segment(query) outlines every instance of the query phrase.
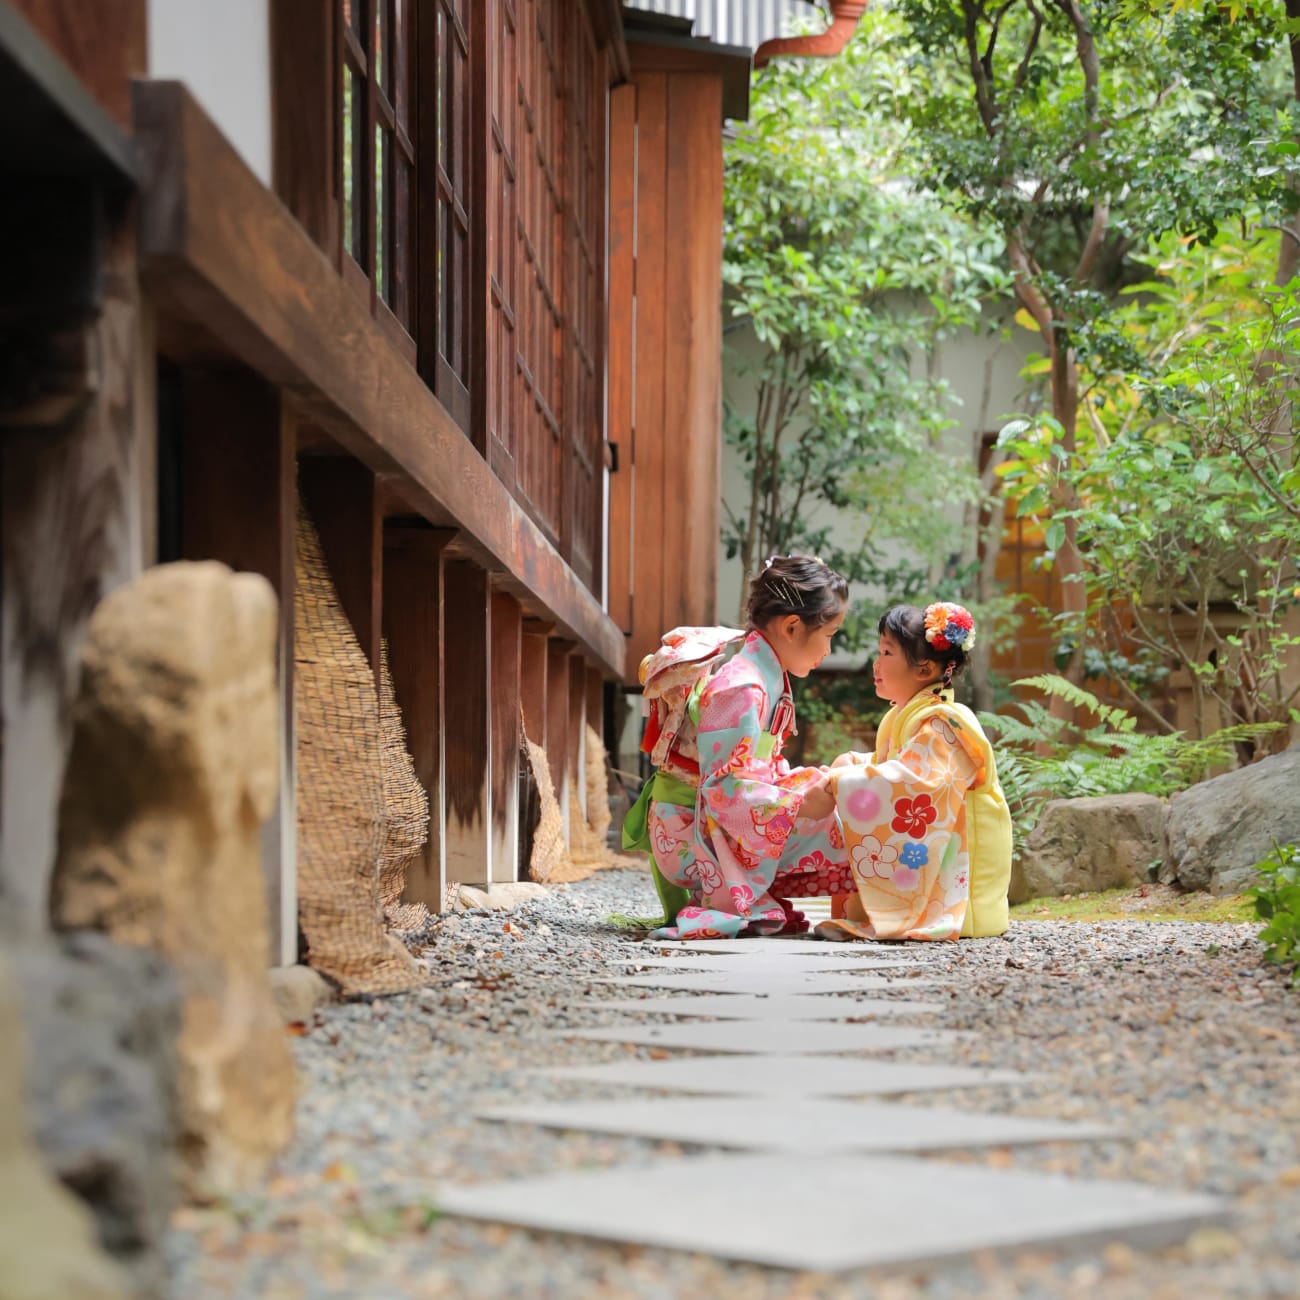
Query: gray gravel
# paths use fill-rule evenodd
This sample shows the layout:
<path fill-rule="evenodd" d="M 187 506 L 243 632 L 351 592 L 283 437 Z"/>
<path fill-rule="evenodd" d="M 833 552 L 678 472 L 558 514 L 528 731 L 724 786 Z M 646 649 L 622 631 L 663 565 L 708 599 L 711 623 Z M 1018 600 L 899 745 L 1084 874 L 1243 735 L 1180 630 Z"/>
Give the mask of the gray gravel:
<path fill-rule="evenodd" d="M 297 1138 L 259 1195 L 178 1213 L 167 1247 L 172 1296 L 185 1300 L 231 1296 L 268 1300 L 395 1300 L 400 1297 L 644 1298 L 981 1297 L 1159 1298 L 1300 1297 L 1300 1068 L 1300 998 L 1278 970 L 1263 964 L 1253 925 L 1017 922 L 1005 938 L 941 947 L 924 965 L 953 975 L 952 984 L 910 994 L 946 1004 L 923 1024 L 980 1031 L 952 1049 L 954 1062 L 1017 1067 L 1044 1077 L 1012 1089 L 917 1095 L 908 1101 L 1110 1122 L 1127 1132 L 1122 1142 L 1001 1149 L 946 1156 L 1001 1167 L 1059 1171 L 1225 1195 L 1236 1206 L 1230 1227 L 1203 1229 L 1181 1247 L 1146 1254 L 1119 1245 L 1083 1254 L 1005 1254 L 904 1276 L 797 1274 L 630 1246 L 622 1247 L 437 1217 L 437 1185 L 633 1163 L 684 1153 L 681 1145 L 472 1121 L 469 1106 L 526 1099 L 617 1098 L 636 1093 L 526 1076 L 525 1068 L 656 1055 L 653 1049 L 547 1038 L 547 1029 L 603 1022 L 599 1002 L 636 993 L 592 981 L 635 941 L 603 923 L 608 913 L 652 911 L 654 893 L 640 872 L 606 871 L 508 914 L 477 912 L 442 918 L 415 946 L 429 970 L 429 988 L 402 998 L 329 1006 L 295 1047 L 301 1078 Z M 935 1059 L 932 1050 L 895 1052 L 895 1059 Z"/>

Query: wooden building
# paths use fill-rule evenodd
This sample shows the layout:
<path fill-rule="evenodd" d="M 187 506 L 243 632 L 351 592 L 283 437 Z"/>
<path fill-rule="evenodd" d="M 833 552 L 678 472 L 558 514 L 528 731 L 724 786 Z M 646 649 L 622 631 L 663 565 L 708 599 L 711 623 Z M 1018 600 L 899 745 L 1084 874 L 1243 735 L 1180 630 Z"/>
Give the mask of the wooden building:
<path fill-rule="evenodd" d="M 43 916 L 79 646 L 89 612 L 104 593 L 160 560 L 212 557 L 266 575 L 281 596 L 282 792 L 264 855 L 283 961 L 296 953 L 293 668 L 294 530 L 300 502 L 315 520 L 344 612 L 376 672 L 385 637 L 417 772 L 430 797 L 433 833 L 407 894 L 439 911 L 447 884 L 518 877 L 519 724 L 546 747 L 562 799 L 585 799 L 578 772 L 586 722 L 602 730 L 606 702 L 667 625 L 714 620 L 720 412 L 720 266 L 723 116 L 745 113 L 750 53 L 690 38 L 688 23 L 627 12 L 608 0 L 0 0 L 0 158 L 7 234 L 0 257 L 0 453 L 2 461 L 0 884 L 6 904 Z"/>

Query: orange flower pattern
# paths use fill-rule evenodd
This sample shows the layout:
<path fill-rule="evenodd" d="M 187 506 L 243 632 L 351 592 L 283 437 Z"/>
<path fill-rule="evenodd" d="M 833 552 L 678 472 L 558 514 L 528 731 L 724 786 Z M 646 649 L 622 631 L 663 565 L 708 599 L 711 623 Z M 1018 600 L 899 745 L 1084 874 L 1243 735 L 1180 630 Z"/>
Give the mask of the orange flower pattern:
<path fill-rule="evenodd" d="M 966 829 L 965 794 L 980 776 L 980 753 L 962 729 L 939 717 L 923 723 L 909 745 L 892 760 L 877 763 L 867 756 L 854 756 L 854 763 L 833 773 L 838 810 L 852 868 L 852 886 L 867 920 L 844 919 L 829 923 L 856 937 L 883 940 L 955 940 L 961 933 L 969 896 L 969 856 Z"/>

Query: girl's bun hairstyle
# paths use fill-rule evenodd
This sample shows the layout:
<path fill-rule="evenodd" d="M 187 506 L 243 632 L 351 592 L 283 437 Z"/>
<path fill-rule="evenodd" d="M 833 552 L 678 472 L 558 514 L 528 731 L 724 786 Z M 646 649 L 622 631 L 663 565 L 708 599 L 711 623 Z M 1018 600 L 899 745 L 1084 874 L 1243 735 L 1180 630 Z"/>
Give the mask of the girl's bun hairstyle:
<path fill-rule="evenodd" d="M 809 628 L 818 628 L 830 623 L 842 613 L 848 598 L 848 581 L 818 558 L 793 555 L 769 557 L 751 583 L 747 611 L 748 627 L 761 630 L 774 620 L 794 614 Z"/>
<path fill-rule="evenodd" d="M 925 611 L 910 605 L 896 605 L 887 610 L 879 620 L 878 633 L 889 635 L 898 645 L 909 664 L 917 668 L 928 662 L 939 665 L 942 681 L 946 684 L 967 669 L 974 640 L 973 619 L 961 605 L 939 603 L 927 607 Z M 943 635 L 940 628 L 951 630 L 954 636 L 964 634 L 961 645 Z"/>

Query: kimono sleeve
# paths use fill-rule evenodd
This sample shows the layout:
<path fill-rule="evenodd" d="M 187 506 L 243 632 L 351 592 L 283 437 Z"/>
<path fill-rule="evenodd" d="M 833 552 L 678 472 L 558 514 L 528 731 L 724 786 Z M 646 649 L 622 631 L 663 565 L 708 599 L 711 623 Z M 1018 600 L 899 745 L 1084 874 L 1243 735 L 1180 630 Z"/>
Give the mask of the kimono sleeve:
<path fill-rule="evenodd" d="M 761 685 L 750 680 L 713 685 L 701 695 L 698 728 L 701 808 L 717 829 L 732 845 L 737 859 L 779 858 L 799 813 L 805 789 L 819 778 L 816 769 L 791 770 L 759 751 L 769 702 Z"/>
<path fill-rule="evenodd" d="M 969 857 L 965 809 L 966 792 L 978 778 L 981 764 L 957 730 L 941 717 L 927 720 L 897 758 L 882 763 L 866 762 L 831 773 L 853 877 L 868 922 L 863 937 L 882 939 L 954 939 L 960 934 L 969 896 Z"/>

